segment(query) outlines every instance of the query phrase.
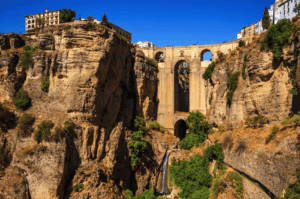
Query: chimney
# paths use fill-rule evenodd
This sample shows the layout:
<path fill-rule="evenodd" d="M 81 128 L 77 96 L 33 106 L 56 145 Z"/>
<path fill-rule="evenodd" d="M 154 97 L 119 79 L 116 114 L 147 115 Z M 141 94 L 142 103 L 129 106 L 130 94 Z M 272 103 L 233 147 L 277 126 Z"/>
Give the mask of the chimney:
<path fill-rule="evenodd" d="M 46 7 L 46 12 L 48 12 L 49 11 Z"/>

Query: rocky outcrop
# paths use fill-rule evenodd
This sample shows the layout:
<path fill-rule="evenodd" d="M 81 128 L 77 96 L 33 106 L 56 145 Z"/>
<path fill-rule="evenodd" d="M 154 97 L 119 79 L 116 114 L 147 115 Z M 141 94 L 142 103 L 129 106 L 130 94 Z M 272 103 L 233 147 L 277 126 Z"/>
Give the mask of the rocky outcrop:
<path fill-rule="evenodd" d="M 263 115 L 272 123 L 279 122 L 290 114 L 295 113 L 300 110 L 299 103 L 295 103 L 300 98 L 297 96 L 293 96 L 289 91 L 293 88 L 291 76 L 289 75 L 290 69 L 286 66 L 296 64 L 298 57 L 293 53 L 294 48 L 292 43 L 283 49 L 283 61 L 277 62 L 273 60 L 273 53 L 270 51 L 260 51 L 261 43 L 266 33 L 263 33 L 248 46 L 239 48 L 227 55 L 223 60 L 219 60 L 215 65 L 211 80 L 207 80 L 207 93 L 206 98 L 209 99 L 213 94 L 211 105 L 207 103 L 208 115 L 208 121 L 212 124 L 216 125 L 221 124 L 226 115 L 225 123 L 227 128 L 235 128 L 239 126 L 240 122 L 245 122 L 246 118 L 250 116 Z M 229 75 L 237 72 L 241 72 L 238 79 L 238 86 L 233 94 L 231 106 L 227 102 L 227 93 L 229 89 L 227 84 Z M 246 79 L 242 79 L 242 70 L 244 57 L 248 53 L 246 67 Z"/>
<path fill-rule="evenodd" d="M 141 114 L 147 119 L 155 118 L 155 109 L 156 75 L 147 59 L 136 54 L 135 49 L 122 40 L 112 31 L 101 26 L 96 26 L 93 31 L 87 31 L 86 25 L 72 25 L 70 31 L 63 30 L 63 26 L 59 26 L 52 31 L 47 30 L 37 33 L 35 37 L 30 38 L 22 35 L 20 44 L 38 45 L 32 56 L 33 63 L 24 68 L 20 64 L 24 54 L 23 48 L 16 49 L 14 53 L 10 53 L 10 48 L 22 47 L 11 43 L 11 37 L 1 35 L 0 80 L 0 102 L 12 101 L 17 91 L 23 87 L 31 99 L 31 105 L 24 111 L 34 116 L 35 122 L 32 128 L 36 128 L 44 120 L 51 120 L 54 124 L 51 131 L 55 132 L 55 128 L 63 128 L 63 123 L 68 120 L 74 122 L 76 126 L 66 137 L 58 141 L 43 140 L 40 144 L 35 142 L 32 134 L 28 136 L 19 136 L 24 133 L 16 125 L 10 128 L 6 134 L 1 133 L 7 141 L 6 149 L 11 155 L 11 160 L 4 168 L 4 176 L 0 179 L 0 183 L 3 188 L 0 194 L 5 195 L 16 192 L 13 196 L 17 198 L 72 198 L 79 196 L 86 198 L 113 197 L 122 198 L 123 193 L 127 188 L 135 190 L 139 193 L 151 182 L 155 183 L 164 154 L 174 143 L 160 146 L 163 139 L 149 142 L 149 157 L 145 157 L 140 163 L 145 166 L 133 171 L 130 162 L 130 153 L 128 147 L 131 132 L 130 130 L 134 115 Z M 19 177 L 19 182 L 24 182 L 16 189 L 10 186 L 19 186 L 11 183 L 7 183 L 10 173 Z M 47 75 L 50 80 L 49 92 L 41 91 L 42 81 Z M 76 193 L 72 188 L 82 182 L 85 188 Z M 18 117 L 22 116 L 23 112 L 10 108 Z M 156 137 L 162 138 L 166 135 L 162 134 Z"/>

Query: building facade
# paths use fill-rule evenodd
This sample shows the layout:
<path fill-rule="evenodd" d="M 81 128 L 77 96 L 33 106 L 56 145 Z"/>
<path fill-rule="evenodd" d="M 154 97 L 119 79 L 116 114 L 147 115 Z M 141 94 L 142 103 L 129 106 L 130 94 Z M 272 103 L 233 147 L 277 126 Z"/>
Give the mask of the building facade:
<path fill-rule="evenodd" d="M 299 5 L 300 0 L 288 0 L 284 2 L 280 4 L 279 3 L 280 19 L 280 20 L 284 19 L 288 19 L 292 20 L 292 18 L 296 16 L 298 14 L 297 10 L 297 6 Z"/>
<path fill-rule="evenodd" d="M 138 42 L 137 43 L 140 48 L 146 48 L 156 46 L 152 44 L 154 43 L 147 41 L 145 41 L 143 42 L 140 41 Z"/>
<path fill-rule="evenodd" d="M 59 24 L 59 16 L 60 10 L 49 11 L 47 8 L 45 12 L 34 14 L 24 16 L 25 18 L 25 25 L 26 31 L 29 31 L 34 30 L 34 29 L 39 27 L 36 20 L 39 19 L 44 19 L 45 21 L 44 27 L 45 26 L 54 25 Z"/>

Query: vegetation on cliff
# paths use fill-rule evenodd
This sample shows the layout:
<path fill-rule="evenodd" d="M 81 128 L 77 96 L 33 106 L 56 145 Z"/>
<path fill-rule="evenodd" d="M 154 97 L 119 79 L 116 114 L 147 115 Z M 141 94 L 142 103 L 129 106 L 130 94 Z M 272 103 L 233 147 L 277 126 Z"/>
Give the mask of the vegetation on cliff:
<path fill-rule="evenodd" d="M 188 117 L 185 121 L 189 129 L 190 134 L 187 134 L 185 138 L 180 142 L 180 147 L 184 149 L 191 149 L 194 145 L 199 146 L 206 138 L 207 140 L 207 135 L 211 130 L 212 129 L 210 124 L 206 121 L 204 116 L 203 116 L 201 112 L 197 111 L 198 112 L 189 112 L 190 115 Z"/>
<path fill-rule="evenodd" d="M 76 12 L 70 9 L 63 8 L 60 12 L 59 14 L 59 18 L 60 22 L 70 22 L 75 19 L 76 15 Z"/>
<path fill-rule="evenodd" d="M 299 199 L 300 197 L 300 168 L 293 173 L 293 175 L 295 178 L 292 182 L 291 181 L 285 189 L 285 193 L 282 197 L 282 195 L 276 197 L 276 199 L 288 199 L 292 198 Z"/>
<path fill-rule="evenodd" d="M 53 125 L 52 121 L 50 120 L 44 120 L 38 125 L 38 129 L 35 131 L 34 135 L 34 139 L 38 142 L 39 142 L 43 139 L 48 135 L 50 134 L 50 130 Z"/>
<path fill-rule="evenodd" d="M 147 141 L 143 139 L 144 137 L 144 133 L 146 132 L 147 128 L 145 125 L 145 123 L 144 118 L 140 116 L 136 116 L 136 117 L 134 120 L 134 130 L 132 134 L 131 135 L 131 140 L 128 144 L 131 154 L 131 166 L 137 165 L 136 164 L 136 163 L 139 157 L 144 151 L 145 150 L 147 145 Z"/>
<path fill-rule="evenodd" d="M 38 45 L 34 45 L 31 49 L 30 45 L 26 45 L 28 46 L 24 46 L 23 49 L 25 52 L 25 53 L 21 61 L 21 64 L 22 68 L 26 68 L 28 64 L 32 64 L 33 62 L 33 60 L 31 58 L 32 55 L 35 50 L 36 50 L 37 46 Z"/>
<path fill-rule="evenodd" d="M 181 199 L 190 198 L 198 198 L 207 199 L 209 196 L 209 189 L 212 184 L 212 176 L 208 173 L 208 169 L 209 163 L 213 158 L 217 158 L 217 166 L 220 170 L 223 166 L 223 162 L 224 156 L 221 144 L 216 144 L 205 149 L 203 159 L 200 154 L 196 154 L 191 157 L 189 161 L 185 160 L 181 161 L 180 160 L 176 161 L 174 157 L 172 160 L 172 165 L 169 169 L 170 171 L 171 179 L 174 179 L 176 186 L 180 187 L 182 191 L 178 194 Z"/>
<path fill-rule="evenodd" d="M 135 197 L 132 191 L 128 189 L 125 192 L 125 199 L 156 199 L 157 197 L 155 195 L 154 190 L 152 190 L 152 186 L 150 183 L 149 189 L 145 189 L 142 194 L 143 195 L 135 195 Z"/>
<path fill-rule="evenodd" d="M 156 121 L 149 120 L 147 125 L 148 125 L 149 128 L 162 132 L 164 132 L 164 130 L 162 126 Z"/>
<path fill-rule="evenodd" d="M 236 73 L 230 75 L 228 81 L 227 85 L 228 85 L 230 90 L 227 94 L 227 99 L 229 104 L 233 103 L 232 102 L 232 98 L 233 94 L 237 87 L 238 79 L 239 74 L 240 76 L 240 72 L 236 72 Z"/>
<path fill-rule="evenodd" d="M 269 11 L 267 7 L 265 7 L 265 8 L 262 20 L 262 25 L 264 29 L 268 29 L 270 25 L 270 20 Z"/>
<path fill-rule="evenodd" d="M 206 69 L 204 75 L 203 73 L 203 78 L 206 80 L 211 79 L 212 73 L 214 70 L 214 66 L 210 64 L 209 65 Z"/>
<path fill-rule="evenodd" d="M 24 113 L 19 119 L 19 127 L 24 133 L 26 132 L 30 132 L 34 129 L 32 129 L 33 122 L 34 124 L 34 119 L 32 115 L 30 114 Z"/>
<path fill-rule="evenodd" d="M 13 102 L 16 108 L 22 110 L 26 108 L 29 104 L 30 103 L 30 99 L 26 91 L 22 88 L 16 93 L 16 96 L 13 100 Z"/>
<path fill-rule="evenodd" d="M 50 81 L 48 76 L 44 77 L 44 78 L 42 82 L 42 85 L 41 90 L 45 91 L 46 92 L 50 91 L 49 90 Z"/>
<path fill-rule="evenodd" d="M 244 190 L 243 189 L 243 181 L 242 179 L 238 173 L 231 172 L 228 174 L 228 178 L 232 181 L 233 185 L 233 188 L 236 193 L 238 198 L 243 198 L 243 194 Z"/>
<path fill-rule="evenodd" d="M 273 53 L 273 58 L 278 61 L 280 60 L 282 52 L 283 47 L 288 45 L 288 43 L 292 30 L 292 25 L 290 21 L 285 19 L 282 20 L 277 23 L 277 24 L 272 26 L 268 29 L 267 34 L 261 45 L 261 50 L 264 50 L 266 46 L 268 50 L 269 49 L 272 49 Z"/>

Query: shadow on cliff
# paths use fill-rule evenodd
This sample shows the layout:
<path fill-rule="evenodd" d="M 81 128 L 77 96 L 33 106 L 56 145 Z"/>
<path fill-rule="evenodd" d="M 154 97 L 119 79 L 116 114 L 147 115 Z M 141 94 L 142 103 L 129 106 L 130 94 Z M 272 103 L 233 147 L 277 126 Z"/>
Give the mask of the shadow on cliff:
<path fill-rule="evenodd" d="M 293 95 L 292 106 L 292 110 L 293 114 L 297 114 L 300 110 L 300 93 L 297 94 L 299 95 Z"/>

